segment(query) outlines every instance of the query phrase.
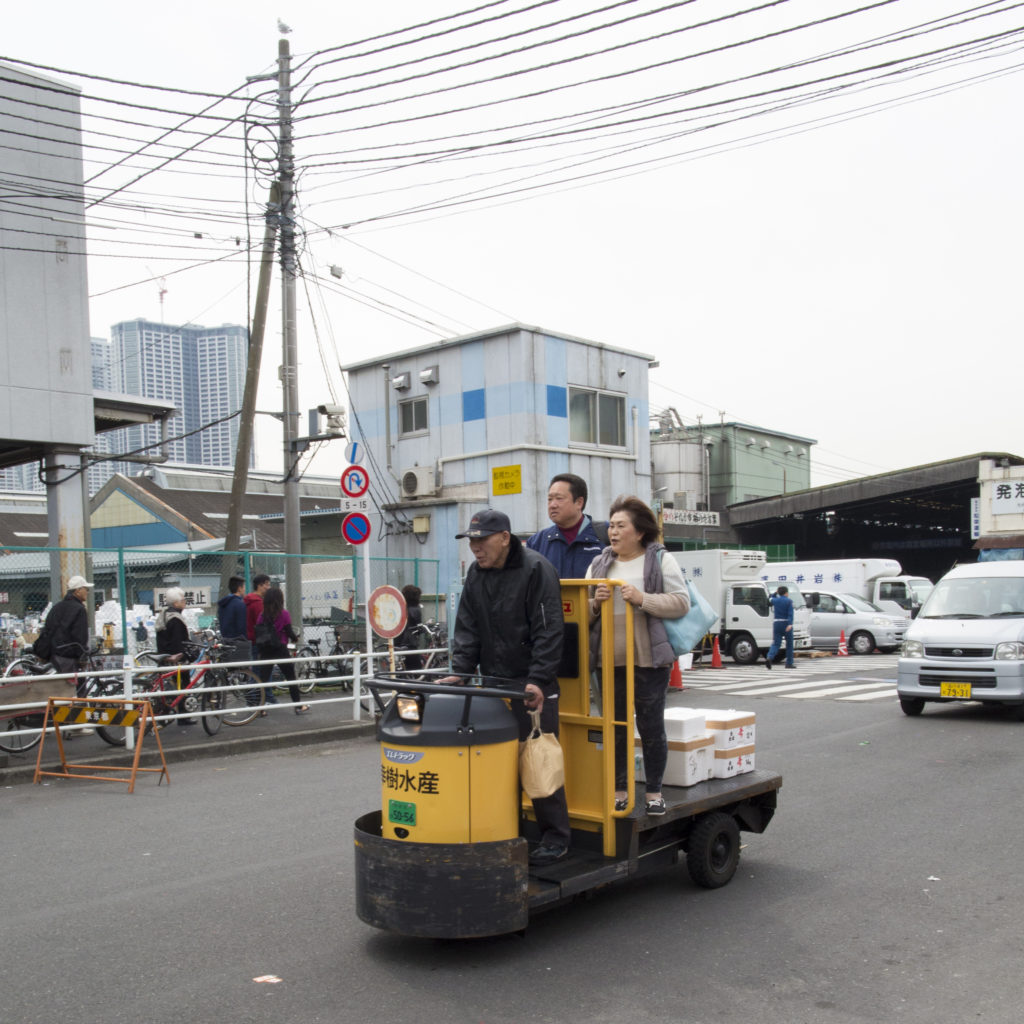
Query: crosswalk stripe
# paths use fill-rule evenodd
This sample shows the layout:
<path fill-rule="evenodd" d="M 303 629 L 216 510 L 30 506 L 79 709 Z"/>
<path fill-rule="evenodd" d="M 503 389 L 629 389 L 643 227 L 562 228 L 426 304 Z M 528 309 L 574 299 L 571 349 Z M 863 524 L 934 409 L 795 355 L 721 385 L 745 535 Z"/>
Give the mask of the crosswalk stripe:
<path fill-rule="evenodd" d="M 738 696 L 752 696 L 761 694 L 776 693 L 783 693 L 791 691 L 798 691 L 807 690 L 816 687 L 821 687 L 821 680 L 814 680 L 797 683 L 773 685 L 762 685 L 749 689 L 732 691 Z"/>
<path fill-rule="evenodd" d="M 794 696 L 801 698 L 805 698 L 821 696 L 832 696 L 844 693 L 851 693 L 866 690 L 863 684 L 851 683 L 853 684 L 843 684 L 804 693 L 794 694 Z M 868 684 L 868 688 L 889 687 L 888 683 L 876 683 L 874 684 Z"/>
<path fill-rule="evenodd" d="M 831 698 L 838 701 L 861 702 L 893 699 L 896 695 L 896 658 L 876 656 L 855 666 L 846 659 L 839 661 L 833 658 L 798 659 L 796 671 L 788 672 L 780 666 L 781 672 L 765 672 L 762 661 L 752 665 L 734 666 L 713 670 L 703 667 L 683 673 L 684 687 L 715 692 L 727 693 L 731 696 L 746 697 L 775 695 L 795 699 Z M 851 675 L 848 671 L 862 667 L 866 670 L 887 675 Z"/>

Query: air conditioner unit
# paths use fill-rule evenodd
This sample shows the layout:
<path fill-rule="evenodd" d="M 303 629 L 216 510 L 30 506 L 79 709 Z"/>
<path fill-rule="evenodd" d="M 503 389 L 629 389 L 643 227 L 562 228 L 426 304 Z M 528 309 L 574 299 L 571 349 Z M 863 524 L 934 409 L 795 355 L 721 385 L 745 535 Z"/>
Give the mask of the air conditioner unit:
<path fill-rule="evenodd" d="M 415 466 L 403 471 L 401 475 L 401 490 L 403 498 L 415 498 L 432 496 L 437 494 L 439 489 L 436 482 L 434 466 Z"/>

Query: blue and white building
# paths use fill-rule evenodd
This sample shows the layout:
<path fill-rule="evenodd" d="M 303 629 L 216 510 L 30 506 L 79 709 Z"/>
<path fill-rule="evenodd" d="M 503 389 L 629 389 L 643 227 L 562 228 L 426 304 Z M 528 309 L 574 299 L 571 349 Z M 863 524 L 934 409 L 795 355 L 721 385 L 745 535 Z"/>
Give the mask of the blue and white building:
<path fill-rule="evenodd" d="M 535 327 L 514 324 L 345 366 L 351 402 L 349 425 L 351 437 L 366 448 L 365 468 L 370 472 L 376 540 L 384 540 L 385 548 L 374 547 L 373 554 L 440 559 L 456 579 L 464 574 L 469 546 L 454 539 L 476 509 L 489 505 L 508 513 L 515 532 L 525 536 L 548 524 L 545 498 L 550 477 L 560 472 L 574 472 L 588 481 L 588 512 L 603 520 L 614 497 L 629 493 L 651 501 L 651 454 L 648 400 L 648 370 L 654 364 L 651 356 Z"/>

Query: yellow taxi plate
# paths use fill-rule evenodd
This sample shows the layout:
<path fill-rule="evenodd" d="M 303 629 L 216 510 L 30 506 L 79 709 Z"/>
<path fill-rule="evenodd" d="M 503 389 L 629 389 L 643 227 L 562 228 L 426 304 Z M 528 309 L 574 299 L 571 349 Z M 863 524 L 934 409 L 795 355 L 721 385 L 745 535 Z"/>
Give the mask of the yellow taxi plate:
<path fill-rule="evenodd" d="M 949 698 L 970 699 L 972 688 L 971 684 L 966 683 L 948 682 L 942 682 L 940 685 L 940 696 Z"/>

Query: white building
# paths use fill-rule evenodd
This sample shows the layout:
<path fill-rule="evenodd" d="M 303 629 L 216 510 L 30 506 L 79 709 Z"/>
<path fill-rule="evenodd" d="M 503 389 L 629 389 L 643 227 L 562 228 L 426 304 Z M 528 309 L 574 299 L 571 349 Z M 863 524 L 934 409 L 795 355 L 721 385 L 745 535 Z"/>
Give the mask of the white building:
<path fill-rule="evenodd" d="M 476 509 L 489 505 L 508 513 L 515 532 L 527 535 L 548 524 L 546 494 L 550 477 L 560 472 L 575 472 L 587 481 L 590 494 L 587 512 L 605 519 L 611 501 L 620 494 L 634 494 L 651 501 L 651 450 L 648 423 L 648 372 L 653 357 L 538 328 L 515 324 L 346 366 L 351 404 L 349 423 L 350 435 L 368 451 L 364 465 L 371 477 L 370 497 L 383 513 L 374 529 L 386 537 L 386 548 L 373 553 L 399 557 L 439 558 L 454 579 L 462 576 L 469 548 L 454 539 Z"/>

